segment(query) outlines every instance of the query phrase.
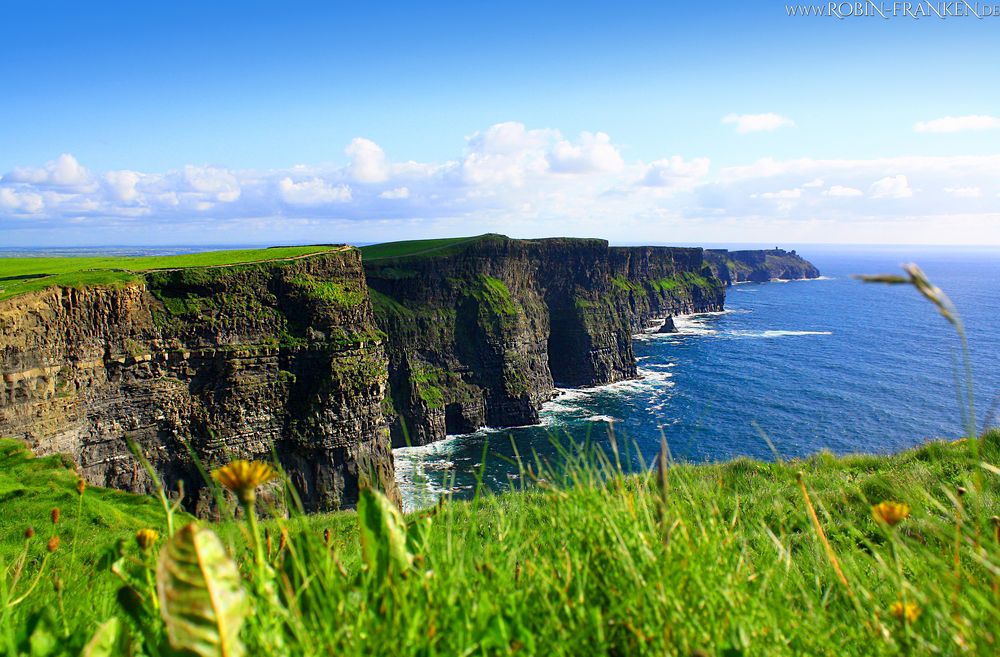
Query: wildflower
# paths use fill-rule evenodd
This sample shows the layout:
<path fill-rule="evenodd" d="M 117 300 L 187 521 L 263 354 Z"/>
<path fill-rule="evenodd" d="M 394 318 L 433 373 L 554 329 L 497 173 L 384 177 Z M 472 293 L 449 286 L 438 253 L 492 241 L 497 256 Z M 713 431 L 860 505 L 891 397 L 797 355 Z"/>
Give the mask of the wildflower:
<path fill-rule="evenodd" d="M 878 521 L 886 524 L 891 527 L 896 525 L 909 516 L 911 510 L 908 504 L 896 502 L 884 501 L 872 507 L 872 515 Z"/>
<path fill-rule="evenodd" d="M 889 611 L 891 615 L 899 621 L 905 621 L 910 624 L 914 623 L 920 615 L 921 611 L 916 603 L 910 602 L 904 603 L 901 601 L 897 601 L 891 604 Z"/>
<path fill-rule="evenodd" d="M 25 539 L 30 539 L 34 537 L 35 535 L 35 530 L 32 526 L 28 526 L 25 531 L 24 534 Z"/>
<path fill-rule="evenodd" d="M 254 504 L 256 499 L 256 488 L 261 485 L 276 478 L 277 474 L 273 467 L 266 463 L 255 461 L 237 460 L 217 469 L 212 472 L 212 478 L 230 491 L 236 494 L 241 503 L 249 505 Z"/>
<path fill-rule="evenodd" d="M 48 552 L 52 553 L 58 550 L 60 544 L 60 540 L 59 536 L 52 536 L 47 544 L 47 548 Z"/>
<path fill-rule="evenodd" d="M 78 495 L 82 496 L 86 488 L 86 481 L 82 478 L 78 480 L 76 490 L 77 488 Z"/>
<path fill-rule="evenodd" d="M 159 533 L 152 529 L 145 528 L 138 531 L 135 536 L 136 542 L 142 551 L 148 551 L 159 538 Z"/>
<path fill-rule="evenodd" d="M 61 512 L 58 507 L 52 509 L 50 514 L 51 518 L 51 521 L 54 525 L 58 523 L 61 516 Z"/>

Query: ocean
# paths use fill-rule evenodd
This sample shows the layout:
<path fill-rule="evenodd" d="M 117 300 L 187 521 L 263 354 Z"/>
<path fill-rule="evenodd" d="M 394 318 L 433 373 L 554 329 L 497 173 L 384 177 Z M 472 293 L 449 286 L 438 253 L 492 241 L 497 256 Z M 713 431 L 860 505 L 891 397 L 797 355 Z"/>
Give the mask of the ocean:
<path fill-rule="evenodd" d="M 725 312 L 679 318 L 677 334 L 636 336 L 634 343 L 641 378 L 598 388 L 564 390 L 541 410 L 541 425 L 511 429 L 486 429 L 424 446 L 395 450 L 396 471 L 408 510 L 431 505 L 442 495 L 472 497 L 481 471 L 483 486 L 497 492 L 519 483 L 514 449 L 525 459 L 540 458 L 556 465 L 569 439 L 609 447 L 611 430 L 631 454 L 623 466 L 634 470 L 654 461 L 664 435 L 674 458 L 696 462 L 724 460 L 744 455 L 764 459 L 802 457 L 825 449 L 835 453 L 889 453 L 917 445 L 933 438 L 955 439 L 963 434 L 958 387 L 960 344 L 952 326 L 911 287 L 865 284 L 852 278 L 852 274 L 900 272 L 900 263 L 914 261 L 952 298 L 966 326 L 970 345 L 978 426 L 992 422 L 1000 393 L 1000 251 L 911 247 L 805 247 L 798 250 L 824 274 L 820 280 L 742 284 L 729 288 Z"/>

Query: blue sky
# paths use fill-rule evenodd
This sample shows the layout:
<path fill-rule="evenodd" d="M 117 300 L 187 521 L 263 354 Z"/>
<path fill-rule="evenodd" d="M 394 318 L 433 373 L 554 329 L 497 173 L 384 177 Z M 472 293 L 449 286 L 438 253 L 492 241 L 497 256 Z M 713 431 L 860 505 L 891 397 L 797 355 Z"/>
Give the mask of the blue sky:
<path fill-rule="evenodd" d="M 1000 18 L 789 17 L 784 2 L 658 2 L 356 3 L 335 2 L 7 3 L 0 27 L 0 56 L 5 64 L 0 120 L 0 227 L 9 245 L 283 241 L 363 241 L 500 231 L 515 235 L 595 235 L 618 241 L 1000 243 Z"/>

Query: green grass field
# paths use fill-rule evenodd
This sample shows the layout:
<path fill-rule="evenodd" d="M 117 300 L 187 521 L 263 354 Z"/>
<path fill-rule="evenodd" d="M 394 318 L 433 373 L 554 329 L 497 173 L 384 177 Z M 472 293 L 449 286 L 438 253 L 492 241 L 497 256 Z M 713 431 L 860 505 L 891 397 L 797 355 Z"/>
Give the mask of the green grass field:
<path fill-rule="evenodd" d="M 493 234 L 485 234 L 480 236 L 388 242 L 360 247 L 364 260 L 369 262 L 387 259 L 405 258 L 423 256 L 432 256 L 447 255 L 459 252 L 469 244 L 488 239 L 507 240 L 505 236 Z"/>
<path fill-rule="evenodd" d="M 276 260 L 285 260 L 319 253 L 342 247 L 314 246 L 280 247 L 243 250 L 226 250 L 167 256 L 115 257 L 38 257 L 0 258 L 0 300 L 21 294 L 54 286 L 77 287 L 88 285 L 112 285 L 134 280 L 137 273 L 154 270 L 185 268 L 226 266 Z"/>
<path fill-rule="evenodd" d="M 619 474 L 609 458 L 581 451 L 564 474 L 524 468 L 531 489 L 483 496 L 473 502 L 448 502 L 404 521 L 375 504 L 350 512 L 266 521 L 261 563 L 255 561 L 251 528 L 236 522 L 213 526 L 240 570 L 237 581 L 213 570 L 207 556 L 204 578 L 244 590 L 249 604 L 225 608 L 226 624 L 198 617 L 203 638 L 223 626 L 249 655 L 993 655 L 1000 640 L 1000 539 L 995 517 L 1000 505 L 1000 433 L 982 439 L 929 445 L 892 456 L 815 457 L 802 461 L 769 463 L 743 459 L 716 465 L 669 464 L 664 477 Z M 82 654 L 168 655 L 167 612 L 155 602 L 156 554 L 165 541 L 165 521 L 153 500 L 91 488 L 84 493 L 78 532 L 76 478 L 58 458 L 32 459 L 8 441 L 2 445 L 0 547 L 5 575 L 0 593 L 0 643 L 9 654 L 76 655 L 107 620 L 114 617 L 115 650 Z M 871 505 L 888 500 L 908 503 L 913 513 L 893 528 L 875 521 Z M 143 525 L 163 533 L 155 549 L 143 552 L 130 536 Z M 20 604 L 9 606 L 40 572 L 38 585 Z M 11 588 L 13 565 L 25 554 L 20 583 Z M 40 646 L 50 634 L 58 647 L 32 652 L 32 636 Z M 50 555 L 45 544 L 54 533 L 62 537 L 60 547 Z M 204 655 L 239 654 L 210 644 Z M 58 526 L 49 521 L 50 506 L 63 509 Z M 23 538 L 27 525 L 35 526 L 35 538 Z M 188 585 L 204 576 L 196 570 Z"/>

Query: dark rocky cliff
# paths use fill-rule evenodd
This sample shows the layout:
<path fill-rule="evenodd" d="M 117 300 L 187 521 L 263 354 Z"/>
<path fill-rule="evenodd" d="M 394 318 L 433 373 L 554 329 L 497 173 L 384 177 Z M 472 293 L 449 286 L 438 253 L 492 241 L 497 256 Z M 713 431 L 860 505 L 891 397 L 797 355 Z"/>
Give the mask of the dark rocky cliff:
<path fill-rule="evenodd" d="M 4 375 L 0 403 L 0 435 L 23 438 L 38 454 L 58 452 L 72 454 L 85 478 L 95 484 L 140 492 L 151 490 L 151 481 L 126 448 L 126 435 L 137 442 L 170 488 L 184 480 L 190 507 L 204 514 L 210 502 L 185 443 L 209 466 L 236 457 L 270 459 L 272 445 L 309 509 L 334 509 L 355 504 L 359 478 L 367 478 L 397 497 L 387 429 L 382 411 L 388 369 L 381 336 L 374 323 L 358 251 L 347 249 L 300 260 L 149 273 L 142 282 L 113 287 L 53 288 L 0 302 L 0 366 Z"/>
<path fill-rule="evenodd" d="M 819 278 L 820 274 L 817 268 L 793 251 L 786 251 L 778 248 L 770 250 L 705 250 L 705 257 L 718 277 L 725 281 L 727 285 L 742 282 L 765 282 L 773 279 L 790 280 Z"/>
<path fill-rule="evenodd" d="M 208 467 L 237 457 L 270 459 L 272 447 L 310 510 L 352 507 L 363 478 L 397 496 L 390 445 L 426 443 L 487 426 L 515 426 L 538 422 L 538 411 L 557 386 L 595 386 L 637 377 L 631 337 L 641 331 L 670 331 L 675 315 L 723 310 L 726 285 L 737 281 L 818 276 L 816 269 L 792 252 L 704 251 L 698 248 L 611 247 L 603 240 L 561 238 L 523 241 L 490 234 L 475 238 L 381 245 L 358 251 L 347 247 L 297 259 L 135 274 L 136 281 L 113 286 L 56 287 L 0 301 L 0 435 L 19 437 L 40 454 L 59 452 L 73 456 L 88 482 L 140 492 L 151 490 L 152 482 L 127 449 L 126 436 L 134 438 L 170 489 L 185 481 L 190 508 L 207 514 L 211 503 L 188 448 Z"/>
<path fill-rule="evenodd" d="M 379 326 L 388 336 L 390 396 L 387 403 L 395 445 L 425 443 L 485 426 L 514 426 L 538 422 L 538 407 L 551 397 L 554 385 L 588 386 L 605 384 L 637 376 L 631 336 L 677 314 L 722 309 L 725 285 L 704 262 L 703 250 L 660 247 L 611 247 L 603 240 L 570 239 L 516 240 L 492 234 L 436 251 L 365 259 L 365 267 Z"/>

